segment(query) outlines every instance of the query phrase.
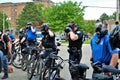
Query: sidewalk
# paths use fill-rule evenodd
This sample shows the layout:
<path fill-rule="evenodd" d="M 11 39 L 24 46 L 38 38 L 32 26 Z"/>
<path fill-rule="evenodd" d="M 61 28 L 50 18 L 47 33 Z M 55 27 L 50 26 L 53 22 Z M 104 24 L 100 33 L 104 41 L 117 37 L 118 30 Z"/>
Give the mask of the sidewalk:
<path fill-rule="evenodd" d="M 13 68 L 13 73 L 9 73 L 9 78 L 3 80 L 27 80 L 27 73 L 26 72 L 21 70 L 22 69 L 18 69 L 12 66 Z M 2 80 L 1 77 L 3 76 L 3 72 L 1 73 L 0 74 L 0 80 Z"/>

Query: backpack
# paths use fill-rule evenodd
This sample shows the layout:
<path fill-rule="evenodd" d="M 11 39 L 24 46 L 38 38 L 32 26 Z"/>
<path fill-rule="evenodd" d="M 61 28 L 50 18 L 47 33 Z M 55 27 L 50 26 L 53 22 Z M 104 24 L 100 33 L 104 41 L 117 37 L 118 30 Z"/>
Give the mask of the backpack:
<path fill-rule="evenodd" d="M 113 48 L 111 49 L 120 48 L 120 25 L 116 25 L 116 26 L 110 33 L 109 39 L 111 47 Z"/>

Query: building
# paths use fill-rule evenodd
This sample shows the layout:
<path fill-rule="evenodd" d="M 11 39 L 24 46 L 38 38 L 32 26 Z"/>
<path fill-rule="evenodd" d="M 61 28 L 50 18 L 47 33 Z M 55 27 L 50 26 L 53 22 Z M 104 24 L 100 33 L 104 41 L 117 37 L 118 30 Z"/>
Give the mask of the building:
<path fill-rule="evenodd" d="M 4 3 L 0 4 L 0 12 L 5 12 L 3 13 L 7 14 L 8 18 L 7 20 L 9 20 L 11 26 L 9 27 L 14 30 L 16 28 L 17 24 L 16 20 L 18 16 L 19 15 L 26 4 L 26 2 L 16 3 L 12 3 L 8 2 L 10 3 Z M 41 1 L 44 5 L 44 7 L 47 7 L 51 4 L 53 4 L 53 2 L 49 0 L 33 0 L 33 2 L 37 4 L 37 3 L 41 3 Z M 4 28 L 4 25 L 3 26 Z"/>

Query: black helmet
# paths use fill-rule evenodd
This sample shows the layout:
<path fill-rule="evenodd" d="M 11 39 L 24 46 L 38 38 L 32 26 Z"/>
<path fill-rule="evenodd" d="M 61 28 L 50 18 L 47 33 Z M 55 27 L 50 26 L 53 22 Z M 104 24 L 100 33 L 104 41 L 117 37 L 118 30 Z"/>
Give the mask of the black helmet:
<path fill-rule="evenodd" d="M 73 28 L 72 23 L 69 23 L 65 26 L 68 27 L 72 28 L 72 26 Z"/>
<path fill-rule="evenodd" d="M 50 29 L 50 25 L 47 23 L 43 23 L 41 26 L 41 31 L 48 31 L 46 30 Z"/>
<path fill-rule="evenodd" d="M 115 26 L 115 27 L 110 33 L 109 39 L 111 47 L 113 48 L 111 49 L 120 48 L 120 25 L 119 24 Z"/>
<path fill-rule="evenodd" d="M 72 29 L 75 27 L 77 27 L 77 25 L 73 20 L 72 22 L 67 24 L 66 27 L 70 27 Z"/>
<path fill-rule="evenodd" d="M 19 31 L 19 33 L 22 33 L 23 32 L 23 28 L 22 27 Z"/>
<path fill-rule="evenodd" d="M 32 25 L 33 23 L 32 22 L 28 22 L 27 25 Z"/>

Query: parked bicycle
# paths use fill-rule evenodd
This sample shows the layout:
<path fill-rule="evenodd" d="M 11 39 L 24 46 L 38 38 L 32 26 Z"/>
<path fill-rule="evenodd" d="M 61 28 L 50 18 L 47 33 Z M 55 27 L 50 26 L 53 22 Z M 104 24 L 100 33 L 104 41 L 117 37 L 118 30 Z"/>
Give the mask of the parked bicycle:
<path fill-rule="evenodd" d="M 52 75 L 52 71 L 53 73 L 56 69 L 56 66 L 57 64 L 55 60 L 57 59 L 51 55 L 54 55 L 52 54 L 57 55 L 59 50 L 58 48 L 56 51 L 52 52 L 45 58 L 43 58 L 42 67 L 41 71 L 42 70 L 40 77 L 40 80 L 54 80 L 57 76 L 58 78 L 59 74 L 54 75 L 54 78 Z M 52 48 L 48 48 L 45 50 L 50 51 L 52 50 Z M 58 69 L 57 72 L 58 74 Z M 42 57 L 42 56 L 41 55 L 41 57 Z"/>
<path fill-rule="evenodd" d="M 72 71 L 76 74 L 74 75 L 78 75 L 76 76 L 80 78 L 80 80 L 85 80 L 86 78 L 86 70 L 90 68 L 85 64 L 80 63 L 82 64 L 74 64 L 74 62 L 73 61 L 69 61 L 68 59 L 65 60 L 59 56 L 54 54 L 55 53 L 52 53 L 47 57 L 52 58 L 53 61 L 51 61 L 51 65 L 49 66 L 45 66 L 43 67 L 43 71 L 41 77 L 41 79 L 39 80 L 64 80 L 64 78 L 61 78 L 60 73 L 61 69 L 63 69 L 63 65 L 62 67 L 63 63 L 67 62 L 72 64 L 71 70 L 74 70 Z M 54 59 L 55 61 L 55 65 L 53 65 Z M 75 70 L 76 69 L 78 70 Z"/>
<path fill-rule="evenodd" d="M 15 48 L 12 56 L 10 60 L 9 64 L 11 64 L 15 67 L 19 69 L 21 68 L 21 61 L 22 57 L 21 52 L 21 47 L 20 43 L 16 44 L 15 43 Z"/>
<path fill-rule="evenodd" d="M 40 53 L 42 49 L 38 47 L 32 47 L 31 50 L 31 55 L 30 53 L 31 56 L 27 63 L 27 74 L 28 80 L 31 80 L 33 77 L 33 75 L 35 79 L 34 80 L 36 79 L 39 80 L 40 75 L 39 77 L 40 74 L 41 76 L 40 72 L 42 71 L 39 69 L 43 69 L 41 67 L 43 66 L 41 65 L 42 63 L 41 59 L 42 60 L 40 57 L 39 53 Z"/>

